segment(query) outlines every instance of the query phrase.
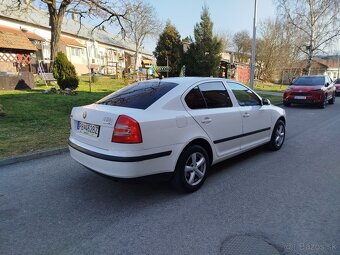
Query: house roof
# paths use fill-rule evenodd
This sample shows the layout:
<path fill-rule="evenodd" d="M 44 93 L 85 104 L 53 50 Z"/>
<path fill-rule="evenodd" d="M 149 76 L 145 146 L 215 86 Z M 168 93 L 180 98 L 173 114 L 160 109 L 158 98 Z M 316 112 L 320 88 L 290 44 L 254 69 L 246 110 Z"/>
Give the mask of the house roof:
<path fill-rule="evenodd" d="M 335 59 L 325 59 L 317 58 L 316 61 L 321 64 L 327 67 L 328 68 L 338 68 L 339 66 L 339 61 Z"/>
<path fill-rule="evenodd" d="M 65 45 L 70 46 L 68 45 L 79 47 L 85 48 L 85 46 L 81 44 L 81 43 L 76 40 L 75 39 L 63 36 L 61 36 L 60 41 L 61 39 L 61 43 L 63 43 Z"/>
<path fill-rule="evenodd" d="M 32 32 L 28 31 L 27 32 L 23 32 L 26 36 L 27 38 L 40 41 L 46 41 L 44 38 Z"/>
<path fill-rule="evenodd" d="M 94 26 L 78 22 L 72 19 L 64 18 L 62 26 L 62 32 L 74 36 L 97 41 L 101 43 L 109 45 L 113 45 L 119 48 L 126 49 L 134 52 L 134 45 L 126 40 L 121 40 L 117 38 L 118 36 L 112 33 L 99 29 L 94 30 Z M 21 22 L 47 29 L 50 29 L 49 22 L 49 18 L 47 13 L 42 10 L 37 9 L 33 7 L 28 8 L 22 4 L 17 11 L 8 11 L 6 5 L 2 4 L 0 7 L 0 17 L 7 19 L 15 20 Z M 148 52 L 142 51 L 143 54 L 152 55 L 152 54 Z"/>
<path fill-rule="evenodd" d="M 37 49 L 33 43 L 23 34 L 21 33 L 16 33 L 10 32 L 3 30 L 0 29 L 0 49 L 11 49 L 20 50 L 33 51 L 37 51 Z"/>

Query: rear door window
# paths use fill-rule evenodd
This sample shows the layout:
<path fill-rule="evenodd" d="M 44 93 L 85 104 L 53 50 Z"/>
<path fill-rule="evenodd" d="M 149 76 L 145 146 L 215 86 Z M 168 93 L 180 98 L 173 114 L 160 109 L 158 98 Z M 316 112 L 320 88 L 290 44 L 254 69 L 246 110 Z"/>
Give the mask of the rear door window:
<path fill-rule="evenodd" d="M 101 104 L 115 106 L 125 107 L 130 108 L 145 109 L 147 108 L 167 93 L 172 89 L 178 85 L 177 83 L 158 81 L 145 81 L 132 84 L 113 93 L 96 102 L 97 104 Z"/>
<path fill-rule="evenodd" d="M 208 108 L 217 108 L 232 107 L 232 103 L 229 95 L 227 91 L 222 82 L 209 82 L 207 83 L 201 84 L 200 83 L 199 88 L 206 102 Z"/>
<path fill-rule="evenodd" d="M 189 108 L 194 109 L 211 108 L 215 108 L 232 107 L 232 103 L 229 95 L 227 91 L 222 82 L 210 82 L 204 83 L 199 85 L 194 88 L 186 95 L 185 100 Z"/>

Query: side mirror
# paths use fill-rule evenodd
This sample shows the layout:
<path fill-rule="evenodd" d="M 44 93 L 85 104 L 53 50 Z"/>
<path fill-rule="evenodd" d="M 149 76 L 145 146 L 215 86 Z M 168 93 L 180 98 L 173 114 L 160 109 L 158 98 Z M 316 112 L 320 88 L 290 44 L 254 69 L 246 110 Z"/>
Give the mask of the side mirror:
<path fill-rule="evenodd" d="M 262 104 L 265 105 L 270 105 L 271 103 L 269 99 L 263 98 L 262 100 Z"/>
<path fill-rule="evenodd" d="M 325 85 L 325 87 L 328 87 L 330 84 L 328 81 Z"/>

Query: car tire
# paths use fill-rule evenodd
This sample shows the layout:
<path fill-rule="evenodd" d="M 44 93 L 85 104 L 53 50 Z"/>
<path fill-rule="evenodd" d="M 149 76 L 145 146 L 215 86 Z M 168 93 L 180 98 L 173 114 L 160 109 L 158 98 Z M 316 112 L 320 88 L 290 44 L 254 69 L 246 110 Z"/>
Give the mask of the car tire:
<path fill-rule="evenodd" d="M 326 106 L 327 100 L 327 96 L 325 93 L 324 98 L 324 99 L 322 103 L 320 103 L 320 106 L 319 104 L 320 108 L 324 109 Z"/>
<path fill-rule="evenodd" d="M 205 149 L 198 145 L 192 145 L 184 150 L 180 156 L 176 165 L 176 168 L 172 179 L 172 183 L 174 187 L 178 190 L 182 192 L 193 192 L 198 190 L 203 184 L 206 178 L 207 173 L 210 166 L 210 160 L 208 155 Z"/>
<path fill-rule="evenodd" d="M 333 93 L 333 95 L 331 99 L 329 100 L 328 101 L 329 104 L 334 104 L 335 102 L 335 96 L 336 98 L 335 93 Z"/>
<path fill-rule="evenodd" d="M 273 151 L 275 151 L 279 150 L 282 146 L 284 142 L 286 133 L 285 125 L 284 121 L 280 120 L 278 120 L 275 125 L 272 133 L 270 142 L 268 144 L 268 148 Z"/>

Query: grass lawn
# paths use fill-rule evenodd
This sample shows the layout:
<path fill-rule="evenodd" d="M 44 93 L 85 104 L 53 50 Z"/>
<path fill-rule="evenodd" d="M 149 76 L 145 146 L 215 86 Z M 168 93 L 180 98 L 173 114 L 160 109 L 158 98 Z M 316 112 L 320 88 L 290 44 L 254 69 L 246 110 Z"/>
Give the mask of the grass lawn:
<path fill-rule="evenodd" d="M 4 117 L 0 117 L 0 158 L 38 151 L 53 147 L 66 146 L 69 133 L 69 117 L 72 107 L 79 106 L 91 103 L 124 86 L 123 80 L 115 80 L 105 77 L 101 77 L 99 81 L 92 85 L 92 93 L 89 93 L 88 82 L 88 78 L 82 76 L 79 88 L 77 90 L 78 96 L 69 96 L 53 94 L 44 94 L 41 92 L 45 89 L 45 85 L 39 85 L 36 89 L 29 91 L 0 91 L 0 102 L 3 106 L 7 115 Z"/>
<path fill-rule="evenodd" d="M 52 94 L 43 94 L 42 91 L 46 89 L 44 84 L 38 84 L 36 89 L 29 91 L 0 91 L 0 102 L 3 106 L 7 115 L 4 117 L 0 117 L 0 158 L 12 156 L 44 150 L 49 148 L 65 146 L 69 135 L 69 117 L 72 107 L 84 105 L 92 103 L 112 92 L 124 86 L 124 80 L 116 80 L 106 77 L 100 77 L 98 82 L 92 84 L 92 92 L 89 93 L 89 81 L 88 77 L 81 77 L 79 86 L 77 90 L 78 96 L 71 96 Z M 266 98 L 270 99 L 273 104 L 278 103 L 282 101 L 281 97 L 265 95 L 260 95 Z"/>
<path fill-rule="evenodd" d="M 276 104 L 281 104 L 282 102 L 282 97 L 280 96 L 281 97 L 270 95 L 264 94 L 260 92 L 261 93 L 257 93 L 263 98 L 266 98 L 270 100 L 271 103 L 275 105 Z"/>
<path fill-rule="evenodd" d="M 254 89 L 258 91 L 263 91 L 280 92 L 284 92 L 284 91 L 288 86 L 289 85 L 284 85 L 267 82 L 260 81 L 256 80 L 255 83 Z M 248 84 L 247 84 L 248 86 L 250 85 Z"/>

